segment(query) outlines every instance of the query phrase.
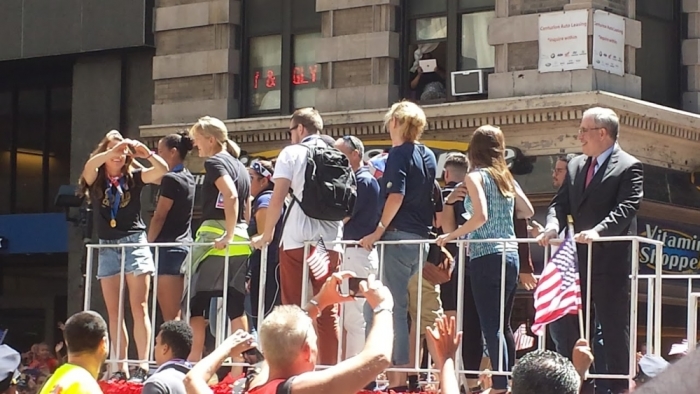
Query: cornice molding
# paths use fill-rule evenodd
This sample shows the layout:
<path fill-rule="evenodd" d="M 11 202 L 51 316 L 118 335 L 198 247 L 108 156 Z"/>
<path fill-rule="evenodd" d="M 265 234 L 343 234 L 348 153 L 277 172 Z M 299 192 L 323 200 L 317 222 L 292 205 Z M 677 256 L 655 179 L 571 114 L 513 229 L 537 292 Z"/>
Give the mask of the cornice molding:
<path fill-rule="evenodd" d="M 482 125 L 490 124 L 508 128 L 520 125 L 536 125 L 579 121 L 586 109 L 595 106 L 609 107 L 617 111 L 622 126 L 685 140 L 700 141 L 700 115 L 693 114 L 606 92 L 583 92 L 476 101 L 439 104 L 422 106 L 428 119 L 427 131 L 455 131 L 472 130 Z M 384 135 L 383 118 L 387 108 L 367 110 L 324 113 L 325 133 L 337 137 L 349 134 L 361 136 Z M 230 133 L 230 138 L 241 144 L 286 141 L 289 116 L 278 116 L 229 120 L 225 121 Z M 191 125 L 190 124 L 141 126 L 141 137 L 151 141 Z"/>

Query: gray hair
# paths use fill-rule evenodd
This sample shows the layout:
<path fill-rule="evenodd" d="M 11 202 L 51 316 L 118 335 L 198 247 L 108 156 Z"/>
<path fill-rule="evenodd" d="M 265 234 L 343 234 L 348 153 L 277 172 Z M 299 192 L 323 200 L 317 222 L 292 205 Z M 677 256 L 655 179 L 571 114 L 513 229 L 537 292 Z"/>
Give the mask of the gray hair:
<path fill-rule="evenodd" d="M 583 113 L 583 118 L 590 117 L 592 118 L 596 126 L 605 129 L 613 140 L 617 141 L 619 133 L 619 117 L 612 109 L 599 107 L 594 107 L 587 110 Z"/>
<path fill-rule="evenodd" d="M 363 158 L 365 153 L 365 148 L 363 143 L 358 137 L 350 135 L 341 138 L 345 146 L 352 150 L 357 150 L 361 158 Z M 347 140 L 349 139 L 350 141 Z"/>

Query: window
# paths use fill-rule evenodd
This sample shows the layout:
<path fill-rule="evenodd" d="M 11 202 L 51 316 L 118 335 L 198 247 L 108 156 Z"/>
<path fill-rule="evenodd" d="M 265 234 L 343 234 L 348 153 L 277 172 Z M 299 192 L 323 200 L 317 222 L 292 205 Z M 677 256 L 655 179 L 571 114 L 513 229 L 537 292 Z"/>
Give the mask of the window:
<path fill-rule="evenodd" d="M 495 64 L 495 51 L 494 47 L 488 44 L 487 35 L 489 21 L 495 17 L 495 11 L 487 11 L 467 14 L 463 14 L 461 18 L 461 54 L 459 68 L 461 70 L 482 69 L 493 68 Z"/>
<path fill-rule="evenodd" d="M 72 65 L 56 64 L 47 64 L 39 69 L 23 66 L 27 64 L 22 61 L 11 67 L 1 70 L 0 74 L 9 76 L 0 83 L 0 214 L 54 212 L 58 210 L 52 203 L 60 185 L 70 183 L 71 110 L 72 91 L 70 79 L 72 74 Z"/>
<path fill-rule="evenodd" d="M 495 50 L 488 43 L 487 37 L 489 21 L 495 17 L 495 0 L 408 0 L 405 16 L 404 34 L 411 38 L 406 46 L 407 50 L 406 62 L 400 73 L 404 82 L 404 96 L 421 102 L 452 101 L 456 99 L 450 95 L 450 74 L 455 71 L 481 69 L 489 70 L 495 66 Z M 417 69 L 420 63 L 417 59 L 424 60 L 423 64 L 429 67 L 433 59 L 437 66 L 436 72 L 418 74 Z"/>
<path fill-rule="evenodd" d="M 290 114 L 295 108 L 314 106 L 316 92 L 322 84 L 321 67 L 316 62 L 315 49 L 316 41 L 321 35 L 321 15 L 315 12 L 315 0 L 258 0 L 245 3 L 245 12 L 244 25 L 246 47 L 243 52 L 248 59 L 247 68 L 244 72 L 245 84 L 245 94 L 243 113 L 250 115 L 271 115 Z"/>
<path fill-rule="evenodd" d="M 650 0 L 638 0 L 637 5 L 637 11 L 636 18 L 641 22 L 642 30 L 642 47 L 636 51 L 636 74 L 642 78 L 642 99 L 650 102 L 675 108 L 681 108 L 682 96 L 682 77 L 684 73 L 681 58 L 681 45 L 682 29 L 680 1 L 676 0 L 668 0 L 661 2 Z"/>
<path fill-rule="evenodd" d="M 322 36 L 318 33 L 308 34 L 298 35 L 294 37 L 294 47 L 293 51 L 294 55 L 293 63 L 294 69 L 292 77 L 293 95 L 293 104 L 294 108 L 315 107 L 315 98 L 316 92 L 321 85 L 321 67 L 316 63 L 315 48 L 315 41 Z"/>
<path fill-rule="evenodd" d="M 250 43 L 250 62 L 249 69 L 252 76 L 250 83 L 251 88 L 250 93 L 251 102 L 249 107 L 252 112 L 272 111 L 280 109 L 280 85 L 277 80 L 279 78 L 281 69 L 281 55 L 282 41 L 279 35 L 260 37 L 251 38 Z"/>

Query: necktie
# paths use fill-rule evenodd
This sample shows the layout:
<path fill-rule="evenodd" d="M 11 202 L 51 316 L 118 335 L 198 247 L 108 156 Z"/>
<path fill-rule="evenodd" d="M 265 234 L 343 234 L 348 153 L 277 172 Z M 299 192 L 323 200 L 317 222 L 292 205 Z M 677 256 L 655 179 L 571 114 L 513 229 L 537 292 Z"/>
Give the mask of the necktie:
<path fill-rule="evenodd" d="M 592 180 L 593 176 L 594 178 L 596 163 L 597 165 L 596 158 L 592 158 L 591 161 L 590 165 L 587 172 L 585 186 L 587 188 Z"/>

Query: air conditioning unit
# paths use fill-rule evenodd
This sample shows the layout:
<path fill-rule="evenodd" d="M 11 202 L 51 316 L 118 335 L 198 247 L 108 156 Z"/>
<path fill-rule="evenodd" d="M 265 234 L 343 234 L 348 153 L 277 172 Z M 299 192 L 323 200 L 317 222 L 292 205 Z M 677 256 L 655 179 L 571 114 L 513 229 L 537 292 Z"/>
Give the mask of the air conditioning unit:
<path fill-rule="evenodd" d="M 456 71 L 451 73 L 451 79 L 452 95 L 456 96 L 477 95 L 487 93 L 487 84 L 488 74 L 481 69 L 475 70 Z"/>

